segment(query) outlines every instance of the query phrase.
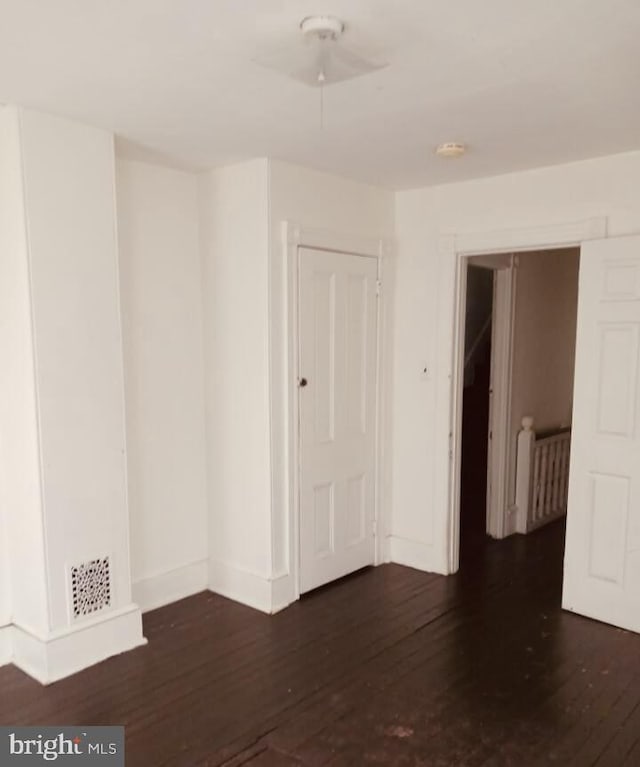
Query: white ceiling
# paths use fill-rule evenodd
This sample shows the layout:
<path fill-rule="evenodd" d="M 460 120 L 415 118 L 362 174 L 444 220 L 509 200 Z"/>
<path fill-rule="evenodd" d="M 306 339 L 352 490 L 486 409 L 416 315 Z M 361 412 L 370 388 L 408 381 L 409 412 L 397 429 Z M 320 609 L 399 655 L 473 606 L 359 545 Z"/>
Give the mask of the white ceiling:
<path fill-rule="evenodd" d="M 0 0 L 0 101 L 15 102 L 114 130 L 127 154 L 165 159 L 181 167 L 205 168 L 257 156 L 270 156 L 387 186 L 401 188 L 453 181 L 640 148 L 640 2 L 636 0 Z M 345 41 L 388 60 L 388 68 L 325 89 L 325 128 L 320 130 L 318 91 L 253 62 L 280 41 L 296 41 L 301 18 L 320 13 L 336 14 L 346 22 Z M 468 142 L 471 151 L 463 160 L 445 161 L 432 155 L 435 144 L 451 140 Z"/>

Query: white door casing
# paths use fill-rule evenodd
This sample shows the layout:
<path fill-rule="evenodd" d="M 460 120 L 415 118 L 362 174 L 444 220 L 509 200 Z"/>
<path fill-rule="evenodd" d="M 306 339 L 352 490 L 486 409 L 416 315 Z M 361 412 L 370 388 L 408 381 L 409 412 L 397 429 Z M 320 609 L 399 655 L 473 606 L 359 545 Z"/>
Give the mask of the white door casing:
<path fill-rule="evenodd" d="M 377 260 L 373 258 L 306 248 L 299 248 L 299 386 L 300 448 L 300 593 L 305 592 L 374 562 L 375 558 L 376 370 L 376 298 Z"/>
<path fill-rule="evenodd" d="M 493 300 L 489 408 L 489 424 L 487 466 L 486 533 L 499 540 L 512 532 L 509 528 L 509 468 L 511 457 L 509 426 L 511 407 L 511 398 L 513 323 L 515 292 L 515 257 L 511 254 L 503 254 L 494 269 L 494 296 Z"/>
<path fill-rule="evenodd" d="M 440 448 L 437 453 L 434 480 L 434 542 L 430 559 L 424 561 L 424 569 L 448 574 L 457 572 L 459 565 L 459 526 L 461 443 L 462 387 L 461 383 L 464 361 L 464 347 L 461 325 L 464 321 L 466 278 L 466 259 L 471 256 L 504 254 L 565 247 L 581 246 L 584 242 L 605 237 L 607 232 L 607 218 L 600 217 L 581 221 L 533 227 L 443 235 L 439 242 L 439 262 L 442 266 L 439 277 L 439 297 L 438 314 L 443 320 L 438 326 L 438 358 L 444 371 L 437 381 L 437 408 L 435 426 L 435 438 Z M 449 321 L 453 307 L 454 322 Z"/>
<path fill-rule="evenodd" d="M 563 608 L 634 631 L 640 631 L 640 431 L 638 421 L 640 414 L 640 236 L 591 241 L 582 245 L 580 268 L 573 419 L 563 596 Z"/>

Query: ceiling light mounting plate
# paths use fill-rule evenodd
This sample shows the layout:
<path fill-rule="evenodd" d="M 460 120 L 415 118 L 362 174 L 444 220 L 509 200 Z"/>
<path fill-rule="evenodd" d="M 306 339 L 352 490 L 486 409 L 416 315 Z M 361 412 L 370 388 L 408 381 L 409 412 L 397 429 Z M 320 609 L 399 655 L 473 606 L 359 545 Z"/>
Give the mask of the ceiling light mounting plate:
<path fill-rule="evenodd" d="M 437 146 L 435 151 L 438 156 L 446 158 L 458 158 L 466 154 L 467 148 L 465 144 L 457 142 L 446 142 Z"/>
<path fill-rule="evenodd" d="M 344 31 L 344 23 L 335 17 L 329 16 L 309 16 L 302 20 L 300 24 L 300 28 L 304 36 L 308 38 L 316 38 L 322 40 L 338 40 Z"/>

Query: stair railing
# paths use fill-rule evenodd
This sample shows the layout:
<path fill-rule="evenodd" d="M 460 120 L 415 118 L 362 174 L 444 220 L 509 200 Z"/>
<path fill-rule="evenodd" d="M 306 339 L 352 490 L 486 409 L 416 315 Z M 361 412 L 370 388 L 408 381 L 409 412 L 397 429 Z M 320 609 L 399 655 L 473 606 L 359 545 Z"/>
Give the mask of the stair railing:
<path fill-rule="evenodd" d="M 534 431 L 534 419 L 530 416 L 522 418 L 522 430 L 518 433 L 517 448 L 516 481 L 517 532 L 527 533 L 566 514 L 567 504 L 571 435 L 571 427 L 559 429 L 539 435 Z"/>

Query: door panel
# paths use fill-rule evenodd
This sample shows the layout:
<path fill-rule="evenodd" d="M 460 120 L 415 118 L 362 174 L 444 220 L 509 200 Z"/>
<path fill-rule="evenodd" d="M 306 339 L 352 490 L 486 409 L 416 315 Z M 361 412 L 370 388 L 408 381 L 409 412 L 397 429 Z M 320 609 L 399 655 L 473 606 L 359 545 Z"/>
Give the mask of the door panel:
<path fill-rule="evenodd" d="M 637 420 L 640 385 L 638 370 L 640 331 L 640 236 L 585 242 L 581 251 L 573 424 L 563 601 L 564 608 L 628 629 L 640 631 L 640 437 Z"/>
<path fill-rule="evenodd" d="M 299 339 L 300 379 L 305 378 L 308 384 L 300 389 L 300 588 L 304 592 L 374 562 L 375 550 L 374 531 L 376 360 L 376 293 L 377 261 L 371 258 L 307 249 L 299 249 Z"/>
<path fill-rule="evenodd" d="M 335 319 L 335 274 L 318 272 L 313 283 L 313 323 L 315 342 L 314 396 L 314 421 L 313 426 L 316 443 L 330 443 L 334 440 L 335 426 L 335 402 L 334 398 L 335 384 L 334 368 L 335 350 L 335 331 L 333 326 Z M 325 333 L 318 333 L 317 329 L 326 329 Z"/>

